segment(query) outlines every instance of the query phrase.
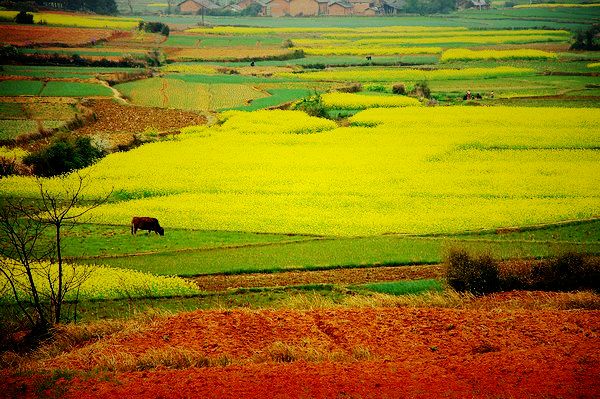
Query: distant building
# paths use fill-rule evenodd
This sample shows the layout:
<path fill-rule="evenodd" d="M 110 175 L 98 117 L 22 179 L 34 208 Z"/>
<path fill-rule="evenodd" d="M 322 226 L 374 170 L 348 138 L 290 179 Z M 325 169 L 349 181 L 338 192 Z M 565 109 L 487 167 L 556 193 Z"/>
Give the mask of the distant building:
<path fill-rule="evenodd" d="M 406 7 L 406 1 L 404 0 L 382 0 L 381 5 L 381 13 L 384 14 L 398 14 L 404 11 Z"/>
<path fill-rule="evenodd" d="M 205 10 L 219 9 L 220 7 L 208 0 L 185 0 L 177 5 L 180 12 L 186 14 L 197 14 Z"/>
<path fill-rule="evenodd" d="M 490 8 L 490 4 L 485 0 L 471 0 L 472 7 L 482 9 L 488 9 Z"/>
<path fill-rule="evenodd" d="M 354 15 L 373 16 L 383 12 L 384 9 L 381 2 L 386 1 L 389 3 L 386 9 L 388 14 L 393 14 L 398 12 L 405 7 L 405 0 L 241 0 L 237 5 L 242 10 L 255 3 L 262 6 L 262 11 L 260 15 L 276 17 L 289 16 L 311 16 L 328 15 L 337 16 Z"/>
<path fill-rule="evenodd" d="M 348 2 L 344 0 L 336 0 L 328 3 L 328 15 L 339 16 L 348 15 L 352 15 L 353 11 L 353 5 Z"/>
<path fill-rule="evenodd" d="M 315 16 L 319 14 L 319 4 L 317 0 L 290 0 L 289 3 L 289 16 Z"/>

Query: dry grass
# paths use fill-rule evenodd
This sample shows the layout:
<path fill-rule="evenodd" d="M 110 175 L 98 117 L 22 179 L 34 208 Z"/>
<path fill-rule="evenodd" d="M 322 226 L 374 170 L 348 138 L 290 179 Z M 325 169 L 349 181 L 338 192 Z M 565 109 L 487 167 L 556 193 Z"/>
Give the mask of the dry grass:
<path fill-rule="evenodd" d="M 429 292 L 418 294 L 399 295 L 399 296 L 377 293 L 370 295 L 359 295 L 345 296 L 342 300 L 337 301 L 332 298 L 313 293 L 303 294 L 291 296 L 286 300 L 278 304 L 277 308 L 308 310 L 335 308 L 355 308 L 378 307 L 439 307 L 454 308 L 463 306 L 475 297 L 467 293 L 459 293 L 449 289 L 442 292 Z"/>
<path fill-rule="evenodd" d="M 331 348 L 325 343 L 306 338 L 298 342 L 293 343 L 277 341 L 272 344 L 263 351 L 250 359 L 250 363 L 261 363 L 265 362 L 288 363 L 297 361 L 314 362 L 321 362 L 326 361 L 333 362 L 356 361 L 372 360 L 373 357 L 369 348 L 362 346 L 357 346 L 353 348 L 348 352 L 341 349 L 335 349 Z"/>
<path fill-rule="evenodd" d="M 110 336 L 118 337 L 139 334 L 159 322 L 171 313 L 161 310 L 151 309 L 130 319 L 119 319 L 105 320 L 88 323 L 74 323 L 57 325 L 52 331 L 52 336 L 33 351 L 28 353 L 17 353 L 13 351 L 0 352 L 0 369 L 27 370 L 34 369 L 52 359 L 59 359 L 65 354 L 69 354 L 70 359 L 73 353 L 77 353 L 76 360 L 83 363 L 93 362 L 93 354 L 98 352 L 107 345 L 105 339 Z"/>

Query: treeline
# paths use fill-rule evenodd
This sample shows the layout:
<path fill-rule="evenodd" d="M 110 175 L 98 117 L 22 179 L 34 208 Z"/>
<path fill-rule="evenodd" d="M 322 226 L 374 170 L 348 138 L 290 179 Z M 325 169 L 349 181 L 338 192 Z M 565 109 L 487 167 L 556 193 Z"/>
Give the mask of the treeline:
<path fill-rule="evenodd" d="M 69 11 L 74 11 L 91 12 L 99 14 L 104 14 L 113 15 L 118 13 L 117 5 L 115 0 L 60 0 L 46 1 L 42 0 L 20 1 L 16 1 L 0 1 L 0 6 L 10 10 L 25 11 L 33 12 L 45 9 L 53 9 Z"/>
<path fill-rule="evenodd" d="M 426 14 L 449 13 L 453 11 L 457 10 L 457 2 L 454 0 L 407 0 L 404 12 L 412 14 Z"/>
<path fill-rule="evenodd" d="M 144 68 L 149 65 L 154 66 L 160 64 L 160 60 L 156 61 L 156 56 L 151 52 L 143 59 L 135 59 L 130 56 L 124 57 L 119 60 L 111 60 L 105 59 L 93 60 L 82 57 L 77 54 L 68 55 L 56 53 L 52 54 L 30 54 L 24 53 L 17 47 L 10 45 L 0 46 L 0 63 L 5 64 L 40 65 L 73 66 L 102 67 L 117 67 Z"/>

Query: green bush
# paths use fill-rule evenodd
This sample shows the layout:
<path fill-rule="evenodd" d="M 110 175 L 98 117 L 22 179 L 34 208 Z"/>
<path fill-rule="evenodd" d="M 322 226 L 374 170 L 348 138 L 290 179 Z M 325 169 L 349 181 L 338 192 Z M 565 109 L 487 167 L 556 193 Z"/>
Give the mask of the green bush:
<path fill-rule="evenodd" d="M 317 94 L 312 96 L 304 98 L 295 104 L 294 109 L 303 111 L 307 113 L 308 115 L 318 117 L 326 118 L 329 116 L 326 108 L 323 103 L 320 95 Z"/>
<path fill-rule="evenodd" d="M 395 83 L 392 87 L 392 93 L 400 95 L 406 95 L 406 89 L 404 84 L 400 83 L 396 84 Z"/>
<path fill-rule="evenodd" d="M 413 89 L 410 93 L 412 95 L 416 96 L 420 98 L 431 98 L 431 91 L 428 85 L 428 81 L 420 81 L 415 84 L 415 85 Z"/>
<path fill-rule="evenodd" d="M 499 269 L 496 261 L 488 255 L 482 255 L 478 257 L 471 256 L 465 250 L 452 250 L 447 257 L 446 262 L 448 284 L 457 291 L 467 291 L 477 295 L 485 294 L 500 291 L 500 284 Z"/>
<path fill-rule="evenodd" d="M 95 147 L 89 137 L 79 137 L 73 140 L 65 137 L 61 137 L 56 140 L 46 148 L 30 154 L 23 159 L 24 164 L 32 167 L 34 174 L 38 176 L 49 177 L 58 175 L 88 166 L 104 155 L 103 151 Z"/>
<path fill-rule="evenodd" d="M 569 49 L 574 50 L 580 50 L 593 51 L 600 50 L 600 40 L 597 38 L 600 33 L 600 25 L 596 24 L 591 26 L 588 30 L 582 31 L 577 32 L 575 36 L 575 40 Z"/>
<path fill-rule="evenodd" d="M 19 24 L 33 24 L 34 22 L 34 18 L 33 14 L 30 14 L 24 11 L 20 11 L 15 17 L 15 22 Z"/>
<path fill-rule="evenodd" d="M 598 258 L 591 257 L 576 253 L 566 253 L 554 259 L 542 262 L 534 265 L 531 272 L 533 284 L 533 288 L 549 290 L 563 291 L 581 289 L 600 289 L 600 262 Z"/>

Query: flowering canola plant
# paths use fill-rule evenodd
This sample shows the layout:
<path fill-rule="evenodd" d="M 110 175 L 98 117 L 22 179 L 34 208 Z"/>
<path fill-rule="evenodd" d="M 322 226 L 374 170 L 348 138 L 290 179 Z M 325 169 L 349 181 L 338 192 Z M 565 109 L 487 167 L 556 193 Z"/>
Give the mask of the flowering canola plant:
<path fill-rule="evenodd" d="M 88 28 L 101 28 L 124 29 L 128 30 L 138 27 L 139 19 L 131 18 L 125 18 L 76 14 L 43 12 L 38 13 L 34 12 L 34 22 L 39 23 L 41 20 L 50 25 L 67 26 L 72 26 Z M 17 11 L 0 11 L 0 17 L 13 19 L 17 15 Z"/>
<path fill-rule="evenodd" d="M 437 54 L 441 53 L 443 49 L 440 47 L 410 47 L 388 46 L 359 46 L 342 44 L 338 46 L 320 47 L 300 47 L 306 55 L 397 55 L 420 54 Z"/>
<path fill-rule="evenodd" d="M 389 96 L 381 95 L 363 95 L 348 93 L 333 92 L 324 94 L 321 97 L 322 102 L 326 108 L 335 109 L 360 109 L 380 107 L 393 107 L 416 106 L 420 106 L 421 104 L 417 99 L 410 97 L 393 95 Z"/>
<path fill-rule="evenodd" d="M 77 276 L 75 280 L 79 280 L 80 276 L 87 275 L 78 292 L 74 290 L 67 292 L 65 300 L 75 300 L 78 293 L 78 298 L 82 300 L 115 299 L 127 298 L 180 296 L 191 295 L 199 293 L 198 287 L 191 282 L 178 277 L 164 276 L 157 276 L 139 271 L 115 268 L 104 266 L 63 265 L 64 275 L 64 281 L 70 281 L 73 276 Z M 35 285 L 43 298 L 51 292 L 48 280 L 48 270 L 52 280 L 57 280 L 58 268 L 56 264 L 43 263 L 32 266 Z M 0 299 L 11 301 L 13 297 L 9 287 L 6 283 L 4 274 L 0 274 Z M 29 291 L 23 289 L 29 285 L 25 274 L 21 274 L 17 279 L 18 291 L 21 297 Z M 15 270 L 20 270 L 18 265 L 14 265 Z"/>
<path fill-rule="evenodd" d="M 486 68 L 445 69 L 429 70 L 406 69 L 392 68 L 354 68 L 332 69 L 322 71 L 301 73 L 297 74 L 289 73 L 280 73 L 279 76 L 292 77 L 300 78 L 304 80 L 319 81 L 348 81 L 363 82 L 386 81 L 394 81 L 443 80 L 477 78 L 487 78 L 503 76 L 516 76 L 529 75 L 535 73 L 534 69 L 505 66 Z"/>
<path fill-rule="evenodd" d="M 466 49 L 450 49 L 445 51 L 444 52 L 439 60 L 443 62 L 457 60 L 482 60 L 517 59 L 556 59 L 558 54 L 539 50 L 529 49 L 505 50 L 480 50 L 478 51 Z"/>
<path fill-rule="evenodd" d="M 214 126 L 189 128 L 177 140 L 147 144 L 129 152 L 110 154 L 88 170 L 96 177 L 90 193 L 100 196 L 114 186 L 113 201 L 93 210 L 91 215 L 97 222 L 127 224 L 135 213 L 156 216 L 165 227 L 354 236 L 389 232 L 422 234 L 458 232 L 477 229 L 527 225 L 598 216 L 600 144 L 600 110 L 580 108 L 458 107 L 440 107 L 371 108 L 358 113 L 350 119 L 351 126 L 338 127 L 331 121 L 307 116 L 297 111 L 228 112 L 223 114 L 221 123 Z M 0 180 L 0 190 L 17 195 L 31 195 L 37 188 L 33 179 L 25 177 L 10 177 Z M 44 181 L 51 190 L 54 179 Z"/>

